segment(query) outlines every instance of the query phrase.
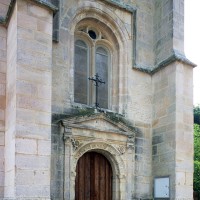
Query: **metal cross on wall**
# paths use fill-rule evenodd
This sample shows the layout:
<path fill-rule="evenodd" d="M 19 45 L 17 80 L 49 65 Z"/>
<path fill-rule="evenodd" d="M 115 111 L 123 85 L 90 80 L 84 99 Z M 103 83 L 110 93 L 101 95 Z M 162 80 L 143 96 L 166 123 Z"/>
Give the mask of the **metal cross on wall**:
<path fill-rule="evenodd" d="M 88 79 L 95 82 L 96 92 L 96 98 L 95 107 L 97 110 L 101 107 L 99 107 L 98 98 L 98 88 L 100 84 L 105 84 L 104 80 L 103 82 L 101 78 L 100 80 L 98 73 L 96 73 L 95 76 L 95 78 L 93 77 L 90 78 L 90 76 Z"/>

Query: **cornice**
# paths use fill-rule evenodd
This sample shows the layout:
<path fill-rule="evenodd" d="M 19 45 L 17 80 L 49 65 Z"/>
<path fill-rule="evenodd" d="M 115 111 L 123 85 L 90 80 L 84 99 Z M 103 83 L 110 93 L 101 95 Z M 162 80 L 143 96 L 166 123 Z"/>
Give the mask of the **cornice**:
<path fill-rule="evenodd" d="M 137 8 L 133 6 L 120 1 L 114 0 L 103 0 L 106 2 L 116 6 L 122 9 L 124 9 L 130 12 L 134 12 L 138 9 Z"/>
<path fill-rule="evenodd" d="M 187 59 L 185 55 L 180 53 L 176 51 L 174 51 L 172 55 L 171 55 L 167 58 L 162 61 L 156 65 L 155 65 L 153 69 L 148 69 L 144 67 L 140 67 L 136 65 L 133 66 L 133 69 L 152 75 L 163 68 L 174 62 L 180 62 L 184 64 L 188 65 L 194 68 L 194 67 L 198 66 L 192 62 L 188 59 Z"/>
<path fill-rule="evenodd" d="M 0 17 L 0 23 L 1 25 L 5 25 L 5 27 L 8 23 L 12 14 L 16 0 L 11 0 L 7 13 L 5 17 L 1 16 Z M 58 8 L 51 3 L 48 2 L 44 0 L 30 0 L 50 10 L 55 13 L 56 12 L 58 11 Z"/>

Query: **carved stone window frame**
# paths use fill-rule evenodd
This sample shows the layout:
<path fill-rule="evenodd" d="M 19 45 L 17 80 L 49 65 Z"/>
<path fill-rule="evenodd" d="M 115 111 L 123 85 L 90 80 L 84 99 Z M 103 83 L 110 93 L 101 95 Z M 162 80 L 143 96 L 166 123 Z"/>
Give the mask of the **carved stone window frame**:
<path fill-rule="evenodd" d="M 83 3 L 80 4 L 75 16 L 74 16 L 69 25 L 70 27 L 69 48 L 70 60 L 69 64 L 71 73 L 74 69 L 74 56 L 73 52 L 74 46 L 74 41 L 76 38 L 76 34 L 77 27 L 83 23 L 88 22 L 93 20 L 100 31 L 102 32 L 101 28 L 99 29 L 100 25 L 105 28 L 106 31 L 111 31 L 105 36 L 106 40 L 111 43 L 110 47 L 113 49 L 112 56 L 113 75 L 114 74 L 118 76 L 112 77 L 112 92 L 111 94 L 112 98 L 109 110 L 119 113 L 123 113 L 124 107 L 129 97 L 125 98 L 128 94 L 126 89 L 127 87 L 127 82 L 123 80 L 128 76 L 127 69 L 128 66 L 131 61 L 131 58 L 128 54 L 128 58 L 123 55 L 126 50 L 127 46 L 130 46 L 130 38 L 128 33 L 124 24 L 119 20 L 115 14 L 108 9 L 105 5 L 99 9 L 99 2 L 90 2 L 89 8 L 88 5 Z M 72 106 L 84 107 L 83 104 L 74 103 L 74 85 L 72 84 L 70 88 L 70 101 Z M 71 76 L 69 81 L 73 84 L 73 76 Z M 120 97 L 123 93 L 123 98 Z M 90 27 L 95 27 L 94 25 Z"/>

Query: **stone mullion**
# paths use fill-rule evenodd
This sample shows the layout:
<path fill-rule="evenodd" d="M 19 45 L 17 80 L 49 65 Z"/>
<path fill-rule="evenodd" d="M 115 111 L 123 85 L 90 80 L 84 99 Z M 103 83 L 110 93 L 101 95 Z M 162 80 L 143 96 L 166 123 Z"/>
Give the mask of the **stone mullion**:
<path fill-rule="evenodd" d="M 90 77 L 93 77 L 96 73 L 96 67 L 95 52 L 96 52 L 95 45 L 92 45 L 90 49 L 89 56 L 89 69 L 88 69 Z M 89 93 L 89 104 L 94 105 L 96 96 L 95 89 L 94 85 L 92 81 L 90 81 L 89 84 L 90 85 L 89 90 L 90 90 Z"/>

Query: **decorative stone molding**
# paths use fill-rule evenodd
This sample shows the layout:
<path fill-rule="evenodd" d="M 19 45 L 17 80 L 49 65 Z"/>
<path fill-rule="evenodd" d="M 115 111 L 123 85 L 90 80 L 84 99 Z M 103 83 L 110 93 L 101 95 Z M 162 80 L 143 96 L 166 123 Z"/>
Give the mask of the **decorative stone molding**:
<path fill-rule="evenodd" d="M 73 147 L 73 150 L 75 151 L 83 144 L 81 142 L 73 138 L 71 138 L 71 142 Z"/>
<path fill-rule="evenodd" d="M 119 154 L 124 154 L 126 151 L 126 147 L 122 145 L 118 146 L 117 145 L 117 150 L 121 153 Z"/>
<path fill-rule="evenodd" d="M 71 140 L 72 135 L 72 131 L 71 128 L 66 127 L 68 128 L 64 127 L 63 139 L 65 143 L 69 143 Z"/>
<path fill-rule="evenodd" d="M 172 55 L 171 55 L 164 60 L 154 66 L 152 66 L 152 69 L 148 69 L 143 66 L 139 66 L 136 64 L 134 64 L 133 69 L 152 75 L 159 71 L 160 70 L 174 62 L 180 62 L 184 64 L 188 65 L 194 68 L 194 67 L 198 66 L 196 64 L 192 62 L 188 59 L 187 60 L 186 56 L 176 51 L 173 51 Z"/>
<path fill-rule="evenodd" d="M 70 195 L 70 200 L 74 200 L 75 196 L 75 192 L 74 190 L 75 186 L 76 170 L 77 163 L 80 157 L 84 154 L 88 152 L 95 152 L 99 153 L 103 155 L 107 158 L 111 165 L 113 173 L 113 199 L 124 200 L 126 195 L 126 184 L 133 184 L 127 176 L 127 167 L 131 168 L 129 175 L 133 178 L 134 174 L 135 144 L 135 134 L 137 130 L 136 128 L 132 127 L 128 124 L 122 123 L 123 121 L 118 120 L 112 116 L 110 118 L 105 115 L 107 114 L 99 113 L 94 114 L 90 115 L 76 116 L 62 120 L 61 124 L 63 128 L 63 138 L 65 145 L 65 176 L 64 180 L 65 189 L 64 193 L 65 199 L 69 199 Z M 113 130 L 108 133 L 110 134 L 119 135 L 119 141 L 115 137 L 114 141 L 110 139 L 101 137 L 111 129 Z M 120 193 L 116 193 L 115 191 L 120 191 Z M 106 123 L 107 130 L 104 123 Z"/>
<path fill-rule="evenodd" d="M 67 198 L 66 193 L 70 194 L 70 200 L 74 200 L 75 194 L 74 188 L 75 188 L 76 166 L 79 158 L 85 153 L 90 151 L 94 151 L 103 155 L 108 159 L 112 167 L 113 175 L 114 179 L 113 180 L 113 191 L 120 191 L 120 193 L 113 192 L 113 195 L 114 199 L 124 200 L 125 198 L 125 192 L 126 173 L 124 158 L 124 154 L 126 149 L 126 147 L 122 145 L 112 145 L 103 141 L 89 141 L 91 142 L 85 144 L 80 142 L 80 141 L 73 138 L 70 138 L 70 140 L 74 149 L 76 149 L 76 150 L 70 153 L 71 152 L 65 152 L 65 155 L 67 159 L 65 165 L 66 165 L 65 176 L 65 180 L 69 180 L 70 178 L 70 183 L 69 185 L 69 181 L 65 181 L 65 188 L 70 188 L 70 191 L 65 191 L 65 198 Z"/>
<path fill-rule="evenodd" d="M 127 141 L 127 148 L 129 149 L 133 149 L 134 151 L 135 147 L 135 137 L 133 136 L 128 136 Z"/>

